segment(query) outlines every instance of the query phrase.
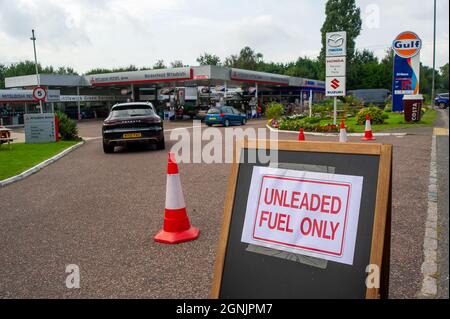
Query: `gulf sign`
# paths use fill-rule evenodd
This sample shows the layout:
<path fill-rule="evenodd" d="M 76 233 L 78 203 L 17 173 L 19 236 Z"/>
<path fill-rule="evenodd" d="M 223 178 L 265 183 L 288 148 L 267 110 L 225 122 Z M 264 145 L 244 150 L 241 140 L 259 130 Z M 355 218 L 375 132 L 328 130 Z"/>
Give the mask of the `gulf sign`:
<path fill-rule="evenodd" d="M 422 41 L 416 33 L 408 31 L 402 33 L 397 36 L 393 43 L 393 48 L 395 52 L 399 57 L 406 58 L 410 58 L 416 56 L 420 51 L 422 47 Z"/>
<path fill-rule="evenodd" d="M 395 52 L 394 60 L 392 93 L 392 112 L 403 112 L 403 97 L 406 95 L 412 95 L 419 94 L 420 90 L 420 51 L 422 46 L 422 42 L 418 35 L 413 32 L 407 31 L 398 35 L 393 42 L 393 49 Z"/>
<path fill-rule="evenodd" d="M 351 265 L 353 261 L 356 235 L 358 222 L 362 187 L 362 177 L 285 170 L 259 167 L 254 167 L 242 238 L 242 242 L 273 249 L 337 262 Z"/>

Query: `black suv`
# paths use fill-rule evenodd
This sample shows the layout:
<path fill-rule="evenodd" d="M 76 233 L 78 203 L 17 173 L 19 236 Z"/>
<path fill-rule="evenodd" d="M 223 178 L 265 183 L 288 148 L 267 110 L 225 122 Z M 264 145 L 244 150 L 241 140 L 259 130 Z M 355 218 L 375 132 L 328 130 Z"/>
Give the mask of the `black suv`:
<path fill-rule="evenodd" d="M 105 153 L 113 153 L 115 146 L 131 144 L 131 143 L 152 144 L 156 144 L 157 149 L 165 149 L 165 142 L 164 137 L 163 122 L 160 117 L 156 114 L 152 103 L 126 103 L 113 106 L 109 115 L 105 120 L 102 127 L 103 145 L 103 149 Z"/>

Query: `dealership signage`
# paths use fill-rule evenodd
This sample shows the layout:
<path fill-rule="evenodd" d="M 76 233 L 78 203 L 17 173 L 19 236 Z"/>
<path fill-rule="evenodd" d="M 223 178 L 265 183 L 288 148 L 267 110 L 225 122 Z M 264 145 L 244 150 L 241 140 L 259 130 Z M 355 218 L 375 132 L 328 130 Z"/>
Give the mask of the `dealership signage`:
<path fill-rule="evenodd" d="M 193 69 L 189 68 L 175 68 L 173 69 L 149 70 L 141 71 L 125 72 L 105 74 L 93 75 L 87 76 L 89 83 L 94 86 L 104 85 L 119 84 L 141 83 L 152 82 L 165 82 L 178 81 L 193 80 Z"/>
<path fill-rule="evenodd" d="M 414 95 L 419 94 L 420 86 L 420 51 L 422 47 L 422 42 L 418 35 L 412 32 L 407 31 L 398 35 L 394 41 L 392 46 L 395 53 L 394 59 L 393 92 L 392 96 L 393 100 L 392 107 L 392 112 L 403 112 L 403 97 L 406 95 Z"/>
<path fill-rule="evenodd" d="M 327 33 L 326 38 L 326 56 L 329 57 L 342 56 L 346 56 L 347 54 L 346 49 L 347 39 L 347 35 L 345 31 L 340 31 L 342 32 L 335 32 Z"/>
<path fill-rule="evenodd" d="M 244 82 L 252 82 L 283 85 L 289 85 L 289 77 L 279 75 L 269 74 L 263 74 L 259 72 L 250 71 L 232 68 L 231 71 L 231 80 L 234 80 Z"/>
<path fill-rule="evenodd" d="M 248 201 L 242 237 L 243 242 L 303 255 L 320 258 L 346 264 L 352 265 L 353 262 L 362 188 L 363 177 L 316 173 L 260 167 L 254 167 L 250 189 L 249 197 L 256 200 Z"/>
<path fill-rule="evenodd" d="M 33 94 L 33 90 L 23 90 L 13 89 L 11 90 L 0 90 L 0 103 L 10 103 L 15 102 L 30 103 L 37 102 L 37 101 Z M 60 90 L 47 90 L 46 93 L 45 102 L 59 102 L 60 96 Z"/>
<path fill-rule="evenodd" d="M 346 31 L 341 32 L 332 32 L 326 34 L 326 96 L 332 97 L 345 96 L 346 94 L 346 47 L 347 43 L 346 38 Z"/>
<path fill-rule="evenodd" d="M 326 72 L 327 76 L 340 77 L 345 77 L 346 75 L 346 58 L 345 56 L 343 57 L 327 57 L 326 60 Z"/>
<path fill-rule="evenodd" d="M 25 139 L 26 143 L 30 144 L 34 144 L 56 142 L 55 119 L 54 113 L 45 113 L 41 114 L 24 114 L 25 134 Z"/>

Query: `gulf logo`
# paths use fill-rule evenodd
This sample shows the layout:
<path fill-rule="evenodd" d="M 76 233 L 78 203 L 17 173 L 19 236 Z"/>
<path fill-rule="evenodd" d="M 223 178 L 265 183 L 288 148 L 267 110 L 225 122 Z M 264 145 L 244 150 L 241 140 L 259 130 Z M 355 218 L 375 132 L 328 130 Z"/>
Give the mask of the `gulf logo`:
<path fill-rule="evenodd" d="M 416 56 L 420 52 L 422 45 L 422 41 L 417 34 L 412 32 L 408 31 L 404 32 L 397 36 L 393 43 L 393 48 L 397 55 L 403 58 L 410 58 Z"/>

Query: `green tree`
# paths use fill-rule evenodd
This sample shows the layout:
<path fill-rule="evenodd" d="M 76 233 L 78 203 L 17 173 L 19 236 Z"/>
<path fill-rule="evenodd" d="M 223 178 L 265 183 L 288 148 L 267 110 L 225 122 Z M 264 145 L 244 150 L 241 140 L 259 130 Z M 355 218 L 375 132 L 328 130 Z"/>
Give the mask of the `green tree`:
<path fill-rule="evenodd" d="M 320 53 L 319 60 L 321 63 L 321 69 L 323 74 L 322 78 L 324 78 L 325 68 L 326 33 L 330 32 L 343 31 L 347 31 L 347 55 L 350 65 L 353 61 L 353 58 L 355 54 L 355 41 L 361 32 L 362 24 L 360 8 L 356 6 L 355 0 L 328 0 L 326 4 L 325 15 L 326 13 L 326 19 L 321 29 L 322 39 L 322 48 Z"/>
<path fill-rule="evenodd" d="M 196 60 L 200 65 L 212 65 L 219 66 L 221 65 L 221 61 L 219 57 L 217 55 L 211 54 L 205 52 L 204 54 L 199 56 Z"/>
<path fill-rule="evenodd" d="M 228 58 L 226 58 L 225 62 L 225 66 L 230 67 L 239 68 L 249 70 L 257 70 L 259 65 L 263 63 L 263 56 L 261 53 L 257 53 L 249 47 L 245 47 L 240 51 L 239 55 L 232 55 Z"/>
<path fill-rule="evenodd" d="M 4 89 L 5 87 L 5 78 L 6 66 L 0 63 L 0 89 Z"/>
<path fill-rule="evenodd" d="M 438 87 L 439 91 L 444 92 L 448 92 L 449 90 L 449 63 L 446 64 L 440 68 L 440 78 L 441 80 Z"/>
<path fill-rule="evenodd" d="M 164 62 L 165 61 L 161 59 L 159 60 L 154 64 L 153 69 L 163 69 L 167 68 Z"/>
<path fill-rule="evenodd" d="M 420 67 L 420 93 L 425 95 L 430 98 L 432 91 L 432 85 L 433 69 L 429 67 L 424 65 L 421 62 Z M 436 78 L 436 84 L 438 84 L 441 82 L 441 78 L 439 72 L 436 72 L 435 76 Z"/>
<path fill-rule="evenodd" d="M 173 68 L 177 68 L 184 67 L 184 65 L 182 61 L 180 60 L 176 60 L 172 62 L 171 63 L 171 67 Z"/>
<path fill-rule="evenodd" d="M 392 90 L 393 73 L 394 53 L 393 49 L 389 48 L 386 52 L 385 56 L 381 61 L 378 68 L 378 72 L 380 80 L 380 88 L 384 88 L 390 90 Z"/>
<path fill-rule="evenodd" d="M 367 50 L 359 51 L 357 50 L 354 55 L 352 63 L 347 63 L 347 86 L 349 90 L 358 89 L 379 88 L 379 78 L 377 74 L 378 66 L 378 60 L 371 51 Z"/>
<path fill-rule="evenodd" d="M 257 71 L 271 73 L 276 74 L 285 75 L 287 70 L 287 65 L 282 63 L 276 63 L 272 62 L 266 63 L 267 62 L 263 62 L 259 64 L 257 68 Z"/>
<path fill-rule="evenodd" d="M 114 73 L 125 72 L 138 71 L 139 69 L 134 65 L 130 65 L 125 67 L 120 67 L 112 69 L 98 68 L 90 70 L 85 73 L 85 75 L 99 74 Z"/>
<path fill-rule="evenodd" d="M 288 64 L 285 74 L 291 76 L 299 77 L 303 77 L 311 79 L 319 79 L 320 73 L 320 63 L 318 60 L 314 60 L 306 57 L 299 57 L 296 62 L 292 62 Z"/>

